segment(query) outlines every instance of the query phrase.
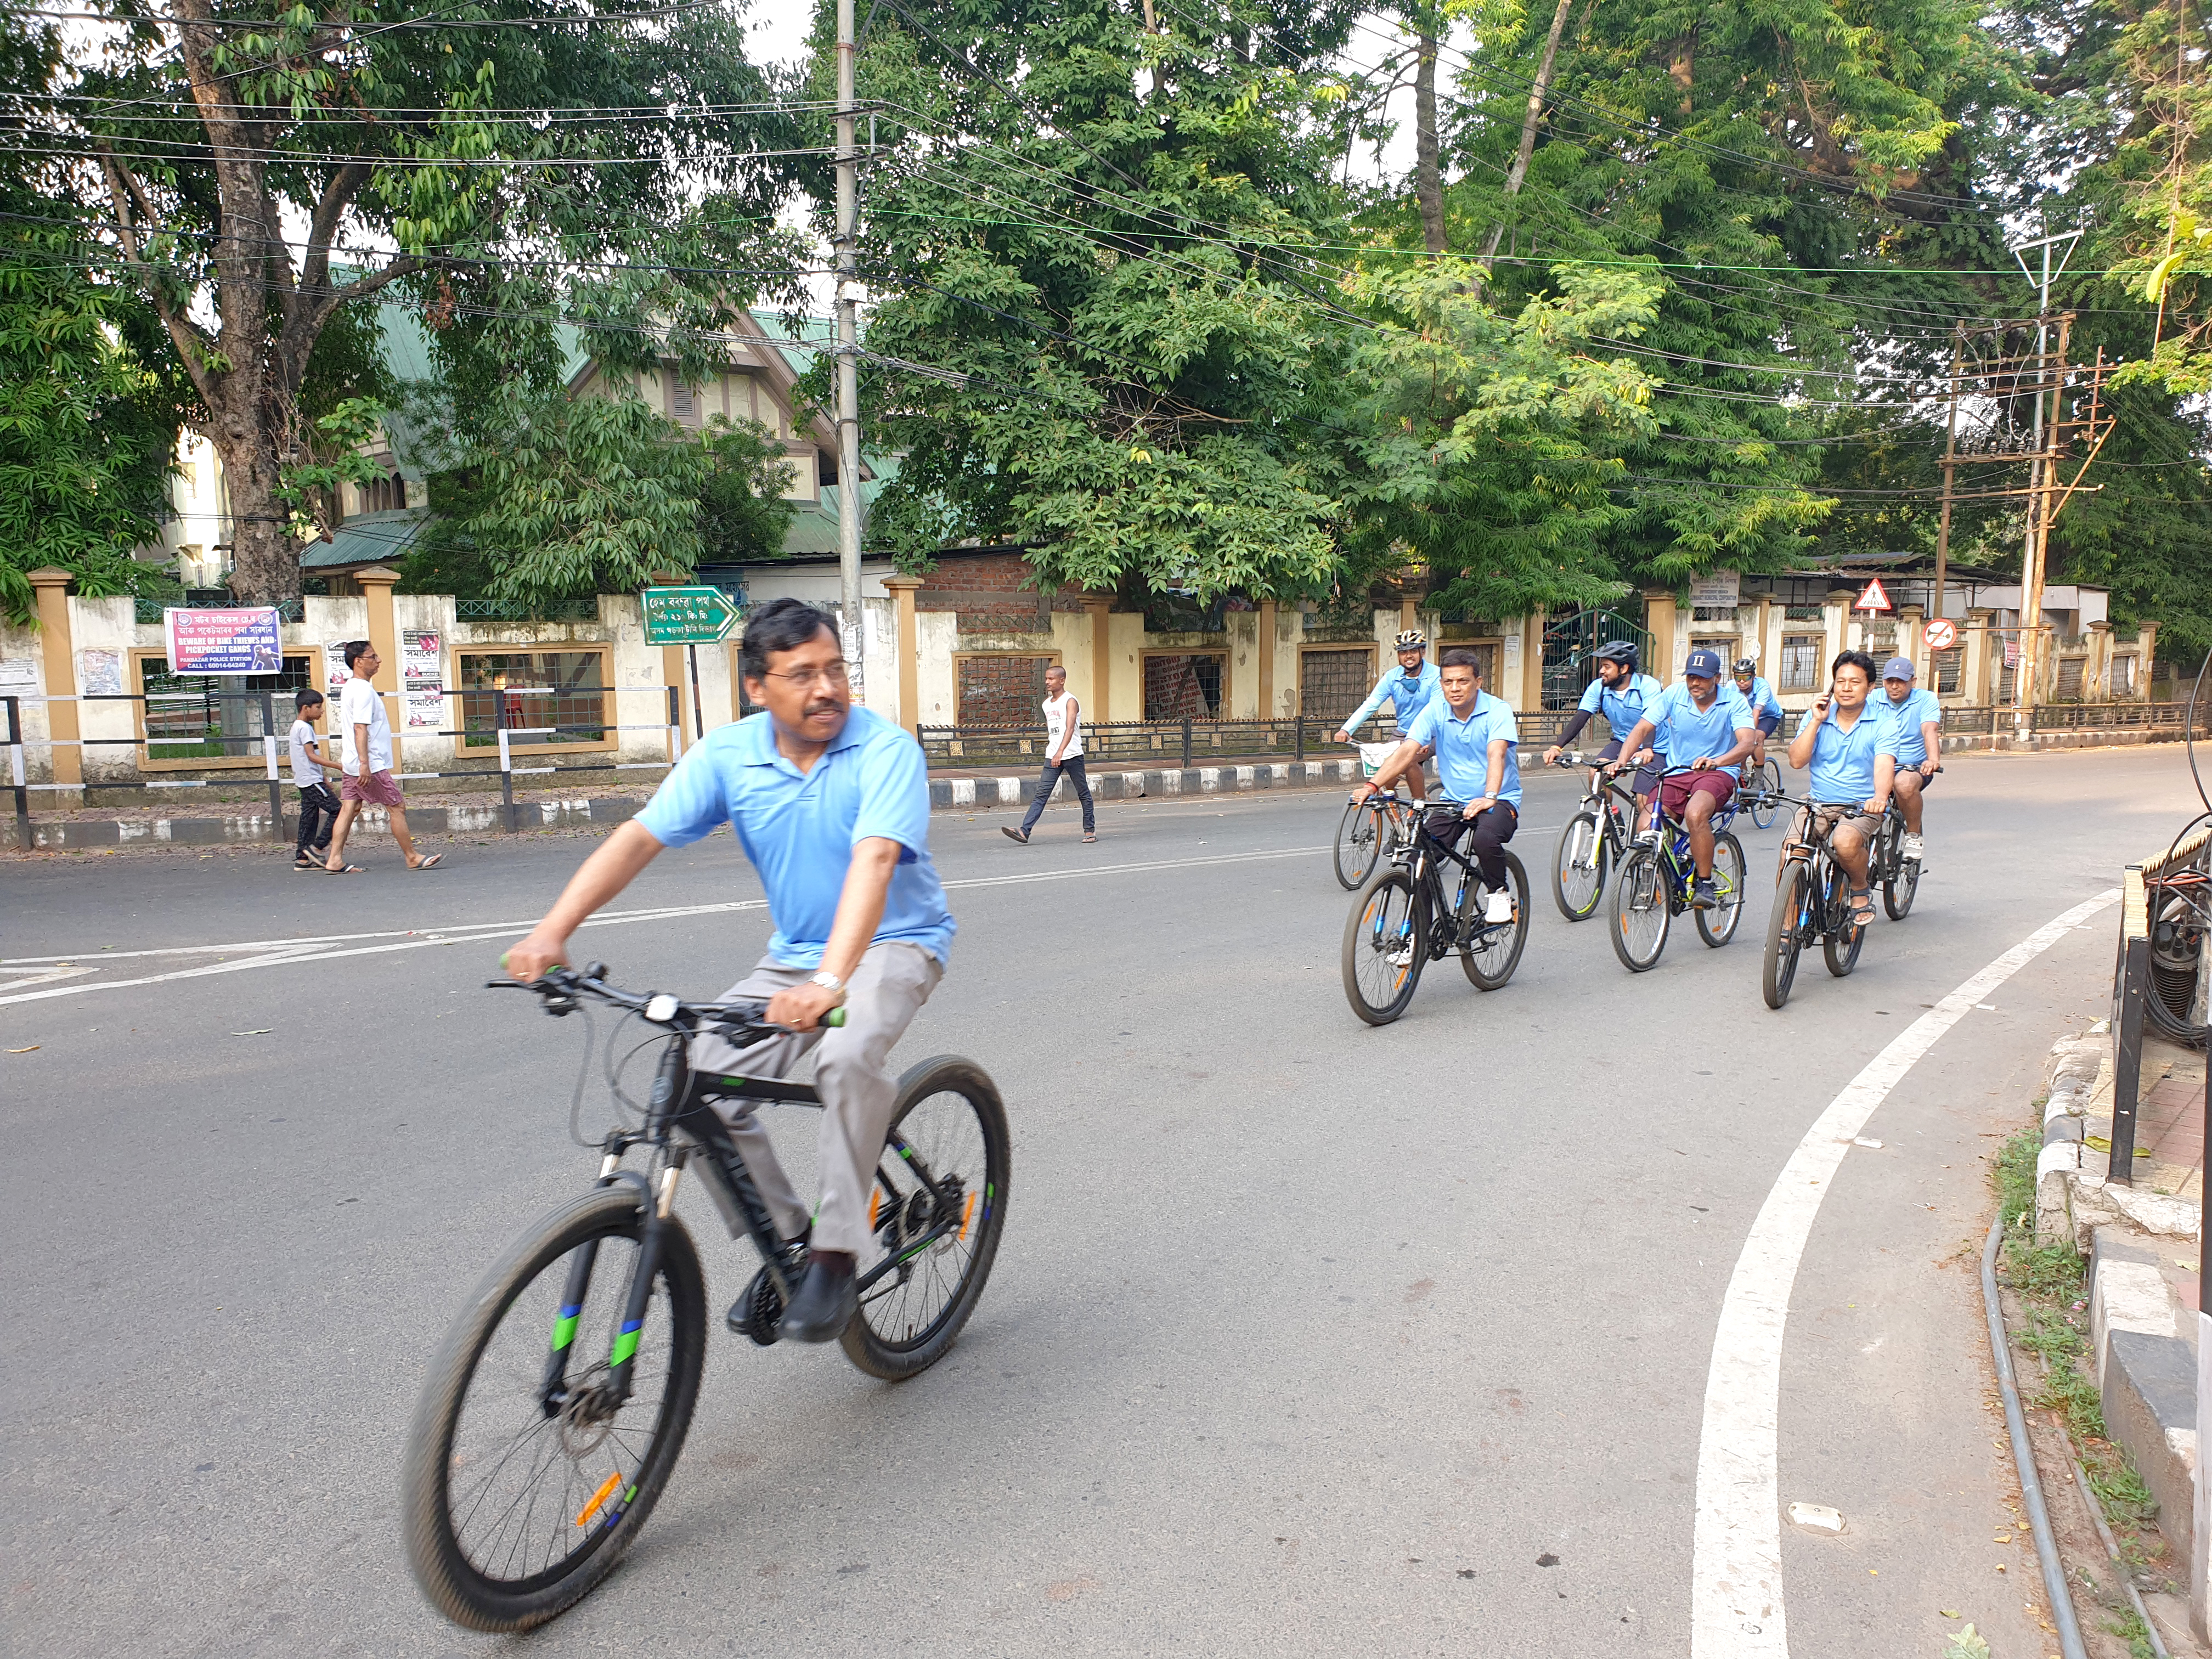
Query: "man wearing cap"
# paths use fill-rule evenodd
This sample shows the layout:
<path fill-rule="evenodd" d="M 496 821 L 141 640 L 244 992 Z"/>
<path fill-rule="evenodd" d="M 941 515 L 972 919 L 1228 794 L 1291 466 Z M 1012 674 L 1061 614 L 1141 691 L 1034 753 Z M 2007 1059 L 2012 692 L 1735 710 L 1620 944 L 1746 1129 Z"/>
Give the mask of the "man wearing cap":
<path fill-rule="evenodd" d="M 1882 716 L 1898 761 L 1893 789 L 1907 824 L 1901 851 L 1905 859 L 1917 861 L 1923 858 L 1923 792 L 1938 769 L 1936 758 L 1941 752 L 1941 707 L 1934 693 L 1915 685 L 1916 670 L 1911 660 L 1899 655 L 1887 661 L 1882 672 L 1885 698 L 1878 712 Z"/>
<path fill-rule="evenodd" d="M 1378 711 L 1384 700 L 1392 702 L 1397 736 L 1402 740 L 1429 702 L 1439 695 L 1439 669 L 1425 660 L 1427 641 L 1424 631 L 1410 629 L 1395 635 L 1398 669 L 1385 672 L 1365 700 L 1334 733 L 1334 742 L 1351 743 L 1354 732 Z M 1422 770 L 1417 763 L 1407 768 L 1404 773 L 1410 795 L 1416 800 L 1425 798 Z"/>
<path fill-rule="evenodd" d="M 1688 829 L 1695 869 L 1692 907 L 1709 910 L 1718 902 L 1712 873 L 1716 838 L 1711 816 L 1735 795 L 1740 763 L 1759 736 L 1750 707 L 1732 686 L 1722 686 L 1723 664 L 1718 652 L 1700 647 L 1689 653 L 1683 680 L 1664 690 L 1624 740 L 1621 757 L 1610 769 L 1651 758 L 1646 746 L 1657 731 L 1668 732 L 1668 753 L 1691 769 L 1663 778 L 1658 786 L 1658 811 L 1681 819 Z"/>

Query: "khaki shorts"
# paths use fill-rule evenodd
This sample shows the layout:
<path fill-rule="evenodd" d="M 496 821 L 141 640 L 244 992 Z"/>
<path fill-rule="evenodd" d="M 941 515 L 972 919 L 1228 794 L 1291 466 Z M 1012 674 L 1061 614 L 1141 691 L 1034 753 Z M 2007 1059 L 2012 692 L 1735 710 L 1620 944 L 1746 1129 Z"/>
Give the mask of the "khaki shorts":
<path fill-rule="evenodd" d="M 1811 808 L 1811 817 L 1816 818 L 1821 830 L 1831 836 L 1838 824 L 1849 823 L 1856 829 L 1866 843 L 1870 846 L 1881 826 L 1881 816 L 1867 812 L 1860 805 L 1820 804 Z M 1790 840 L 1807 841 L 1811 826 L 1807 811 L 1800 809 L 1791 830 Z"/>

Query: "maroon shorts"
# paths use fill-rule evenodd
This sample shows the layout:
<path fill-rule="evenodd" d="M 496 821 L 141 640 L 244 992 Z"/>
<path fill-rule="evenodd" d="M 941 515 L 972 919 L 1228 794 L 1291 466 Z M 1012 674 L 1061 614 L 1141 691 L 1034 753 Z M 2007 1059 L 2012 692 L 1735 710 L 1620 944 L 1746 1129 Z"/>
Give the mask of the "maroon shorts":
<path fill-rule="evenodd" d="M 1660 787 L 1660 805 L 1668 815 L 1679 818 L 1685 817 L 1692 795 L 1699 792 L 1712 796 L 1715 809 L 1726 805 L 1736 789 L 1735 781 L 1729 773 L 1716 769 L 1681 773 L 1662 779 Z"/>
<path fill-rule="evenodd" d="M 403 805 L 404 799 L 398 782 L 389 770 L 380 770 L 362 775 L 343 775 L 340 782 L 340 794 L 342 800 L 397 808 Z"/>

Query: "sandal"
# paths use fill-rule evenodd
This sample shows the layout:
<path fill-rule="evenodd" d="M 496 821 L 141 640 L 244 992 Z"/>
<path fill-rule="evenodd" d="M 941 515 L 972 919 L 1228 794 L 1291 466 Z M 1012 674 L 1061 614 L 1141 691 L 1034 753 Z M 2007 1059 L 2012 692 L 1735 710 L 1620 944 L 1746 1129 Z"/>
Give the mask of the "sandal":
<path fill-rule="evenodd" d="M 1854 927 L 1861 928 L 1869 926 L 1876 916 L 1871 887 L 1848 890 Z"/>
<path fill-rule="evenodd" d="M 1083 836 L 1083 841 L 1087 843 L 1095 843 L 1098 838 L 1095 833 L 1086 832 Z"/>
<path fill-rule="evenodd" d="M 326 865 L 319 866 L 323 873 L 335 876 L 353 874 L 362 872 L 362 866 L 348 864 L 339 868 L 333 868 Z"/>
<path fill-rule="evenodd" d="M 432 854 L 424 857 L 418 862 L 409 866 L 410 871 L 419 872 L 434 868 L 441 860 L 443 854 Z"/>

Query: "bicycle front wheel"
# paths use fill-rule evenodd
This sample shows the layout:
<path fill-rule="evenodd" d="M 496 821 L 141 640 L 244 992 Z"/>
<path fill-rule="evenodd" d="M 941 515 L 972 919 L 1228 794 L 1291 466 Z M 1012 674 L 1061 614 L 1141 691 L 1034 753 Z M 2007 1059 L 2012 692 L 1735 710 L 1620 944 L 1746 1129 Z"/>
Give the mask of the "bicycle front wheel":
<path fill-rule="evenodd" d="M 1825 912 L 1823 948 L 1826 969 L 1834 977 L 1845 977 L 1854 970 L 1868 928 L 1854 921 L 1849 893 L 1849 879 L 1840 866 L 1832 867 Z"/>
<path fill-rule="evenodd" d="M 1903 857 L 1901 847 L 1892 847 L 1885 849 L 1890 859 L 1882 883 L 1882 896 L 1886 913 L 1892 921 L 1903 921 L 1910 912 L 1915 901 L 1921 872 L 1921 861 Z"/>
<path fill-rule="evenodd" d="M 624 1329 L 626 1304 L 639 1262 L 645 1215 L 638 1191 L 626 1183 L 599 1188 L 559 1210 L 514 1244 L 479 1285 L 433 1360 L 410 1428 L 404 1460 L 402 1516 L 406 1552 L 416 1582 L 434 1608 L 458 1625 L 484 1632 L 520 1632 L 546 1621 L 580 1599 L 609 1572 L 654 1506 L 682 1447 L 696 1404 L 704 1354 L 705 1287 L 695 1246 L 679 1222 L 662 1225 L 651 1297 L 640 1328 Z M 612 1374 L 629 1366 L 629 1393 L 618 1398 Z"/>
<path fill-rule="evenodd" d="M 1578 813 L 1564 827 L 1555 850 L 1552 878 L 1553 894 L 1558 910 L 1571 922 L 1589 919 L 1597 908 L 1603 892 L 1609 847 L 1596 813 L 1586 811 Z"/>
<path fill-rule="evenodd" d="M 1333 846 L 1333 866 L 1336 878 L 1346 890 L 1356 890 L 1368 878 L 1389 838 L 1388 820 L 1382 813 L 1362 801 L 1347 804 Z"/>
<path fill-rule="evenodd" d="M 903 1073 L 871 1203 L 874 1242 L 856 1266 L 864 1277 L 885 1261 L 896 1263 L 862 1292 L 856 1314 L 840 1338 L 851 1362 L 871 1376 L 895 1382 L 916 1375 L 947 1352 L 971 1314 L 992 1268 L 1004 1221 L 1011 1172 L 1011 1139 L 1002 1102 L 993 1079 L 975 1062 L 951 1055 L 921 1061 Z"/>
<path fill-rule="evenodd" d="M 1771 1009 L 1781 1010 L 1790 996 L 1807 928 L 1809 878 L 1804 864 L 1793 860 L 1785 865 L 1778 884 L 1770 915 L 1762 973 L 1763 1000 Z"/>
<path fill-rule="evenodd" d="M 1770 828 L 1775 820 L 1778 809 L 1775 798 L 1780 794 L 1781 782 L 1778 764 L 1770 758 L 1748 772 L 1744 782 L 1745 788 L 1753 793 L 1753 800 L 1748 810 L 1754 826 L 1761 831 Z"/>
<path fill-rule="evenodd" d="M 1504 854 L 1508 870 L 1508 890 L 1513 900 L 1514 915 L 1510 924 L 1490 926 L 1480 924 L 1475 912 L 1480 901 L 1474 896 L 1481 889 L 1478 879 L 1469 875 L 1462 887 L 1461 914 L 1462 923 L 1473 930 L 1473 937 L 1462 956 L 1468 979 L 1484 992 L 1498 988 L 1510 979 L 1522 954 L 1529 926 L 1529 887 L 1523 866 L 1510 850 Z"/>
<path fill-rule="evenodd" d="M 1427 912 L 1408 871 L 1392 864 L 1377 872 L 1358 894 L 1346 921 L 1341 945 L 1341 967 L 1345 991 L 1354 1012 L 1367 1024 L 1382 1024 L 1396 1020 L 1408 1006 L 1426 959 Z"/>
<path fill-rule="evenodd" d="M 1739 840 L 1730 832 L 1717 836 L 1713 860 L 1713 874 L 1717 901 L 1713 908 L 1696 911 L 1696 925 L 1700 936 L 1708 947 L 1719 948 L 1729 942 L 1740 921 L 1745 894 L 1746 861 Z"/>
<path fill-rule="evenodd" d="M 1649 848 L 1633 849 L 1622 863 L 1614 878 L 1613 945 L 1621 963 L 1632 972 L 1644 972 L 1656 965 L 1663 951 L 1671 921 L 1667 870 L 1658 853 Z"/>

